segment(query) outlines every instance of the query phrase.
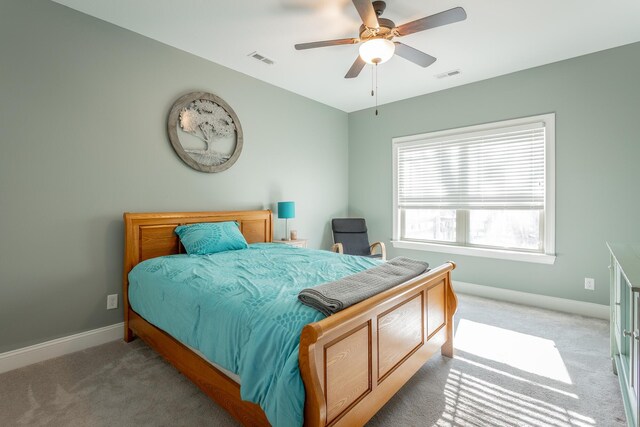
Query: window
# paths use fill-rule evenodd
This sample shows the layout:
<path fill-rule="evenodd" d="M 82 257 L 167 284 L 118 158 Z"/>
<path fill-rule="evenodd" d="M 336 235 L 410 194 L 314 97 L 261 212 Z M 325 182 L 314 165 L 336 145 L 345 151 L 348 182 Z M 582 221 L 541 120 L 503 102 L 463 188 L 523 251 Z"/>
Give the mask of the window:
<path fill-rule="evenodd" d="M 393 245 L 397 247 L 545 263 L 553 263 L 555 259 L 554 222 L 554 156 L 555 114 L 538 116 L 393 139 L 394 195 L 394 228 Z"/>

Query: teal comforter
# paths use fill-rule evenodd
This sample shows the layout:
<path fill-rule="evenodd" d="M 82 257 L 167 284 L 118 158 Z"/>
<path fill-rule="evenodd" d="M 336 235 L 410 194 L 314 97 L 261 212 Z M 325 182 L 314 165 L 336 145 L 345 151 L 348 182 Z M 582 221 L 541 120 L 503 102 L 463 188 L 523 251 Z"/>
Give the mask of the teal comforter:
<path fill-rule="evenodd" d="M 324 318 L 323 314 L 300 303 L 296 297 L 301 289 L 338 279 L 364 270 L 379 264 L 377 260 L 293 247 L 282 244 L 255 244 L 246 249 L 223 252 L 211 255 L 176 255 L 149 259 L 137 265 L 129 274 L 129 300 L 132 308 L 148 321 L 187 345 L 197 349 L 211 361 L 240 376 L 242 399 L 257 403 L 262 407 L 273 426 L 301 426 L 303 422 L 305 392 L 298 366 L 299 336 L 304 325 Z"/>

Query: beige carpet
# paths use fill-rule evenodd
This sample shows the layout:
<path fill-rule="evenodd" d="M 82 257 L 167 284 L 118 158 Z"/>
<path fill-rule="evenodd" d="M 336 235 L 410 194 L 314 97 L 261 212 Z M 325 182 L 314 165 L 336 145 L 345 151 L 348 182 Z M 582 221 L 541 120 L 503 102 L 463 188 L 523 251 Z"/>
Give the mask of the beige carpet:
<path fill-rule="evenodd" d="M 608 322 L 468 296 L 460 296 L 459 312 L 456 318 L 456 357 L 452 360 L 437 356 L 430 360 L 370 422 L 369 426 L 548 426 L 565 427 L 626 426 L 621 397 L 608 355 Z M 236 426 L 236 422 L 206 397 L 192 384 L 141 342 L 115 342 L 0 375 L 0 426 L 27 425 L 71 426 Z"/>

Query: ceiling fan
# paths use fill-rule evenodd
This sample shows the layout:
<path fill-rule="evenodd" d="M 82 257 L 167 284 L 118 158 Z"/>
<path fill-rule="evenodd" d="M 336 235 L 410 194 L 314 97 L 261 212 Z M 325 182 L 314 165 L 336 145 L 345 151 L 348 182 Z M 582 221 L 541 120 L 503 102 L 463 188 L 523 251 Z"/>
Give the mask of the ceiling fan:
<path fill-rule="evenodd" d="M 299 50 L 330 46 L 362 43 L 359 49 L 359 55 L 345 76 L 345 78 L 353 78 L 357 77 L 366 64 L 379 64 L 385 62 L 395 54 L 422 67 L 426 67 L 437 61 L 435 57 L 397 41 L 392 41 L 394 37 L 400 37 L 437 27 L 461 21 L 467 18 L 465 10 L 459 6 L 439 13 L 406 23 L 397 27 L 391 20 L 380 17 L 386 8 L 385 1 L 352 0 L 354 5 L 362 19 L 363 23 L 360 27 L 358 38 L 348 38 L 296 44 L 294 49 Z"/>

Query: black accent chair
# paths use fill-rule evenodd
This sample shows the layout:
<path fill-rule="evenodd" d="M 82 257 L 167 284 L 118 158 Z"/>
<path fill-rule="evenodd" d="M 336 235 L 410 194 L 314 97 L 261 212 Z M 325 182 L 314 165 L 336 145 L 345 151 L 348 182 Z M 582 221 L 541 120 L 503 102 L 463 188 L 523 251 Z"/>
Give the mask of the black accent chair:
<path fill-rule="evenodd" d="M 334 243 L 332 247 L 332 251 L 343 254 L 357 255 L 376 258 L 380 258 L 386 261 L 386 251 L 384 243 L 378 241 L 370 245 L 369 241 L 365 219 L 361 218 L 336 218 L 332 220 L 332 227 Z M 380 253 L 373 253 L 377 245 L 380 249 Z"/>

